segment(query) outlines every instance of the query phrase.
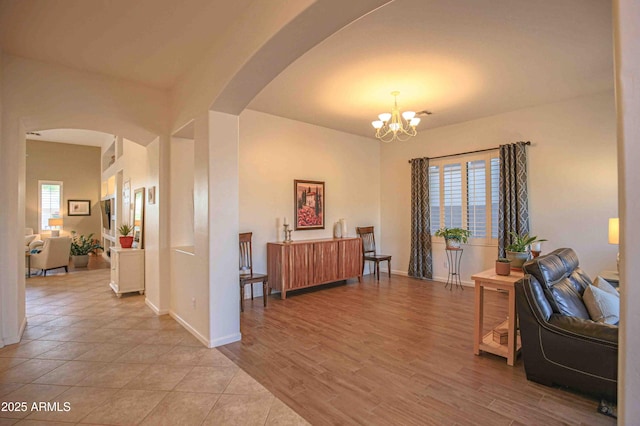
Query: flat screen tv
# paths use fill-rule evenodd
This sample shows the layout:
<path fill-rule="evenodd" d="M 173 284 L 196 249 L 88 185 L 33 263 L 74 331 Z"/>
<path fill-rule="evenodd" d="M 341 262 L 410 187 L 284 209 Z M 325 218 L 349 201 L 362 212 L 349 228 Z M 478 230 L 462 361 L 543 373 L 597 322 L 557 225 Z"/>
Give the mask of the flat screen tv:
<path fill-rule="evenodd" d="M 103 228 L 109 229 L 110 231 L 111 227 L 111 201 L 112 200 L 108 199 L 106 200 L 102 200 L 100 203 L 101 207 L 102 217 Z"/>

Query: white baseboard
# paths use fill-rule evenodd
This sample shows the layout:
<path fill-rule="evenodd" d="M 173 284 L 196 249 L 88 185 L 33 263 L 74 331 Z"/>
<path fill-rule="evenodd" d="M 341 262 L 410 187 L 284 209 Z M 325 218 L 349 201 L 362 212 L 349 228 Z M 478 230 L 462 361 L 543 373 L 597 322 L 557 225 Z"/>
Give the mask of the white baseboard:
<path fill-rule="evenodd" d="M 461 285 L 469 287 L 474 287 L 475 283 L 472 281 L 461 280 Z M 392 274 L 397 275 L 405 276 L 409 276 L 407 272 L 405 271 L 396 270 L 392 270 Z M 447 277 L 438 277 L 436 276 L 431 279 L 432 281 L 436 281 L 444 283 L 448 282 L 447 281 Z"/>
<path fill-rule="evenodd" d="M 468 287 L 474 287 L 475 285 L 476 284 L 472 281 L 461 280 L 461 285 Z M 444 283 L 448 282 L 447 281 L 447 277 L 433 277 L 432 280 Z"/>
<path fill-rule="evenodd" d="M 161 310 L 157 307 L 147 298 L 145 298 L 145 304 L 157 315 L 165 315 L 170 313 L 169 309 Z"/>
<path fill-rule="evenodd" d="M 211 348 L 209 340 L 204 336 L 202 335 L 196 330 L 187 322 L 174 312 L 170 310 L 169 315 L 173 318 L 188 331 L 208 348 Z"/>
<path fill-rule="evenodd" d="M 236 333 L 226 336 L 210 341 L 196 330 L 188 323 L 173 311 L 169 311 L 169 315 L 173 318 L 195 337 L 204 344 L 207 348 L 212 348 L 235 342 L 241 340 L 241 333 Z"/>
<path fill-rule="evenodd" d="M 235 333 L 230 335 L 219 338 L 212 341 L 211 342 L 211 348 L 235 342 L 241 340 L 241 333 Z"/>
<path fill-rule="evenodd" d="M 25 317 L 22 322 L 17 335 L 3 338 L 0 338 L 0 348 L 1 348 L 7 345 L 15 344 L 20 342 L 27 325 L 27 318 Z"/>

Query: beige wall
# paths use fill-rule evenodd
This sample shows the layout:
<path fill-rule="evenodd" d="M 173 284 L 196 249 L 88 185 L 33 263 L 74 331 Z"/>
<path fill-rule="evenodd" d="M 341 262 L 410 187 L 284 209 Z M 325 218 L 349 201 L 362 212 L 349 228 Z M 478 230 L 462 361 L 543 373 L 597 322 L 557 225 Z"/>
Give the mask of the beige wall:
<path fill-rule="evenodd" d="M 622 425 L 640 425 L 640 405 L 637 401 L 640 390 L 640 310 L 637 305 L 640 298 L 640 288 L 637 284 L 637 278 L 640 274 L 640 223 L 638 219 L 640 215 L 640 174 L 637 166 L 640 159 L 640 127 L 638 119 L 640 115 L 640 28 L 637 24 L 640 20 L 640 4 L 634 0 L 619 0 L 614 2 L 614 13 L 616 77 L 616 96 L 618 112 L 618 130 L 620 199 L 619 203 L 622 235 L 620 240 L 621 264 L 621 306 L 620 329 L 619 375 L 618 422 Z"/>
<path fill-rule="evenodd" d="M 81 234 L 87 235 L 93 233 L 95 238 L 99 238 L 101 234 L 100 191 L 101 186 L 100 175 L 100 148 L 98 147 L 30 140 L 27 140 L 25 225 L 38 233 L 38 180 L 63 181 L 63 196 L 62 211 L 64 224 L 63 229 L 64 233 L 69 233 L 74 230 Z M 91 200 L 91 216 L 69 216 L 67 210 L 67 200 Z"/>
<path fill-rule="evenodd" d="M 294 231 L 291 238 L 298 240 L 332 237 L 332 224 L 342 218 L 346 219 L 350 235 L 355 235 L 356 226 L 375 225 L 378 235 L 380 231 L 380 144 L 375 140 L 245 109 L 240 118 L 240 232 L 253 232 L 253 248 L 254 270 L 266 272 L 266 243 L 270 241 L 282 241 L 282 231 L 276 228 L 276 221 L 285 217 L 292 223 L 294 211 L 293 186 L 294 179 L 307 179 L 325 182 L 326 217 L 324 230 Z"/>
<path fill-rule="evenodd" d="M 450 126 L 423 131 L 412 141 L 382 145 L 381 157 L 382 240 L 386 251 L 394 256 L 394 269 L 401 273 L 407 273 L 410 249 L 410 166 L 406 161 L 412 158 L 444 155 L 491 147 L 523 140 L 533 142 L 528 148 L 529 167 L 529 201 L 532 233 L 550 241 L 543 243 L 543 253 L 559 247 L 572 247 L 577 251 L 583 268 L 592 276 L 603 270 L 616 269 L 617 246 L 609 245 L 607 239 L 608 217 L 617 217 L 617 175 L 615 109 L 613 91 L 562 102 L 529 108 Z M 497 256 L 497 247 L 466 245 L 461 265 L 462 279 L 469 284 L 472 273 L 491 267 Z M 434 243 L 434 276 L 441 279 L 447 276 L 443 243 Z"/>

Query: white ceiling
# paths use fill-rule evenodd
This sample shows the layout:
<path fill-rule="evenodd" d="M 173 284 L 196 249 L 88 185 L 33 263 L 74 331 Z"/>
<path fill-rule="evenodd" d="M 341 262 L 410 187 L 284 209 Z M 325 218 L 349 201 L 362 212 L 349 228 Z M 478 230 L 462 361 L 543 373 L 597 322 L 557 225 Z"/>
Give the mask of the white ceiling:
<path fill-rule="evenodd" d="M 507 111 L 613 89 L 611 1 L 602 0 L 395 0 L 337 33 L 296 61 L 267 86 L 249 105 L 251 109 L 365 136 L 373 136 L 371 122 L 378 114 L 389 110 L 392 103 L 391 90 L 401 91 L 398 101 L 401 110 L 431 110 L 433 115 L 423 119 L 419 130 L 466 121 Z M 159 88 L 170 89 L 183 74 L 250 9 L 254 0 L 91 0 L 0 0 L 0 42 L 7 53 L 135 81 Z"/>
<path fill-rule="evenodd" d="M 253 0 L 221 1 L 217 0 L 10 0 L 0 0 L 0 42 L 6 53 L 140 82 L 154 87 L 168 89 L 221 37 L 225 34 Z"/>
<path fill-rule="evenodd" d="M 248 108 L 365 136 L 373 136 L 372 122 L 380 112 L 389 112 L 393 102 L 392 91 L 399 90 L 398 104 L 401 110 L 430 110 L 434 115 L 422 118 L 419 129 L 438 127 L 531 106 L 613 89 L 613 54 L 611 2 L 602 0 L 396 0 L 339 32 L 296 61 L 267 86 L 250 104 Z"/>

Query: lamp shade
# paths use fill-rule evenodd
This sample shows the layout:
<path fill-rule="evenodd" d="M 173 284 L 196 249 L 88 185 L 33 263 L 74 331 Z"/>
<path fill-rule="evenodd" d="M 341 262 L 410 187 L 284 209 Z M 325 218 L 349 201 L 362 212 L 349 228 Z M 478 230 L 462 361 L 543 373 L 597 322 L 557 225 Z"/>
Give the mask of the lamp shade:
<path fill-rule="evenodd" d="M 50 227 L 57 226 L 62 226 L 63 224 L 63 219 L 58 217 L 48 218 L 48 224 Z"/>
<path fill-rule="evenodd" d="M 608 236 L 608 240 L 609 244 L 619 244 L 619 218 L 609 218 Z"/>

